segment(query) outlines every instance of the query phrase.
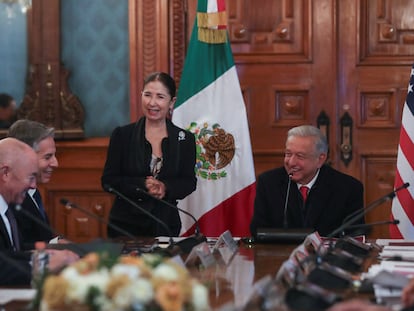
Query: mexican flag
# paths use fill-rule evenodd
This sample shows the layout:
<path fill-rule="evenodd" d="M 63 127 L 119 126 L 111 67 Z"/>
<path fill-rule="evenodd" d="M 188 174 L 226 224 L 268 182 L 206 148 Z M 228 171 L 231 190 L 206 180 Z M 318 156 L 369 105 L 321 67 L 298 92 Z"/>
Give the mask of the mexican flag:
<path fill-rule="evenodd" d="M 182 74 L 172 121 L 177 125 L 191 131 L 196 136 L 197 151 L 196 172 L 198 180 L 196 191 L 180 202 L 178 206 L 194 215 L 199 221 L 201 232 L 207 236 L 219 236 L 228 229 L 233 236 L 250 236 L 249 225 L 252 217 L 255 192 L 255 174 L 246 111 L 226 29 L 227 19 L 225 9 L 225 0 L 199 0 L 196 18 Z M 186 215 L 182 215 L 182 235 L 188 235 L 194 232 L 194 222 Z"/>

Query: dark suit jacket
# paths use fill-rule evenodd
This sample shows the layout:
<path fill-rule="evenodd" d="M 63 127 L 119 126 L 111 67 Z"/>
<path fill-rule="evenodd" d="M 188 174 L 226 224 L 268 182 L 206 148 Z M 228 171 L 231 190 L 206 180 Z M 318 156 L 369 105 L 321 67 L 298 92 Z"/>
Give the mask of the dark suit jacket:
<path fill-rule="evenodd" d="M 54 236 L 53 232 L 38 223 L 32 219 L 21 212 L 15 212 L 16 218 L 22 238 L 21 242 L 22 241 L 25 248 L 33 248 L 36 241 L 42 241 L 49 242 Z M 25 199 L 21 205 L 24 210 L 29 213 L 35 218 L 49 227 L 49 219 L 44 220 L 37 207 L 28 192 Z"/>
<path fill-rule="evenodd" d="M 295 182 L 292 181 L 288 200 L 287 211 L 288 228 L 310 228 L 319 232 L 322 236 L 326 236 L 340 226 L 346 216 L 363 207 L 363 184 L 351 176 L 342 173 L 326 165 L 324 165 L 320 170 L 317 180 L 309 192 L 305 207 L 303 204 L 303 200 Z M 284 208 L 286 200 L 287 187 L 289 179 L 285 169 L 282 167 L 265 172 L 258 177 L 257 184 L 257 189 L 254 208 L 254 213 L 250 227 L 252 234 L 255 235 L 257 228 L 283 228 Z M 355 223 L 365 223 L 363 218 Z"/>
<path fill-rule="evenodd" d="M 7 253 L 0 252 L 0 267 L 1 265 L 0 274 L 0 286 L 9 286 L 30 285 L 31 275 L 31 267 L 28 260 L 20 259 L 16 259 L 11 256 Z"/>
<path fill-rule="evenodd" d="M 4 223 L 2 218 L 0 216 L 0 286 L 15 285 L 29 285 L 31 277 L 30 273 L 31 269 L 29 262 L 30 260 L 30 253 L 22 251 L 14 252 L 13 248 Z"/>
<path fill-rule="evenodd" d="M 108 185 L 122 193 L 140 206 L 165 223 L 173 235 L 178 235 L 181 228 L 181 221 L 177 210 L 137 192 L 137 187 L 145 190 L 145 178 L 151 175 L 150 166 L 152 151 L 151 145 L 145 138 L 145 116 L 137 122 L 124 126 L 115 128 L 111 136 L 105 165 L 101 181 L 104 188 Z M 157 178 L 166 185 L 167 193 L 164 199 L 170 203 L 176 205 L 178 200 L 184 198 L 195 190 L 197 180 L 194 172 L 196 156 L 195 138 L 192 133 L 176 126 L 168 119 L 167 126 L 168 137 L 162 140 L 163 165 Z M 110 221 L 132 234 L 138 236 L 149 236 L 168 235 L 164 227 L 121 198 L 116 197 L 110 213 Z M 108 234 L 113 237 L 119 234 L 108 229 Z"/>

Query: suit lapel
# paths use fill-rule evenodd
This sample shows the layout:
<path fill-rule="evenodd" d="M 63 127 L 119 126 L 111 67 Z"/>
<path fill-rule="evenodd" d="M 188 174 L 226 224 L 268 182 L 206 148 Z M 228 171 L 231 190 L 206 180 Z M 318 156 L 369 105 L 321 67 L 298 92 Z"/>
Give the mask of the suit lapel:
<path fill-rule="evenodd" d="M 316 224 L 320 223 L 320 218 L 322 213 L 325 208 L 335 208 L 326 206 L 327 202 L 331 202 L 330 198 L 332 195 L 332 188 L 334 185 L 326 180 L 326 176 L 325 171 L 322 166 L 319 175 L 314 185 L 309 193 L 308 199 L 310 204 L 307 206 L 306 221 L 306 225 L 310 227 L 316 227 Z"/>
<path fill-rule="evenodd" d="M 8 232 L 5 225 L 2 217 L 0 217 L 0 249 L 7 250 L 12 250 L 13 248 Z"/>
<path fill-rule="evenodd" d="M 22 203 L 22 207 L 28 212 L 38 219 L 42 221 L 44 221 L 44 219 L 32 197 L 27 193 L 24 202 Z M 46 218 L 45 220 L 47 224 L 49 224 L 49 220 L 47 214 L 45 213 Z"/>

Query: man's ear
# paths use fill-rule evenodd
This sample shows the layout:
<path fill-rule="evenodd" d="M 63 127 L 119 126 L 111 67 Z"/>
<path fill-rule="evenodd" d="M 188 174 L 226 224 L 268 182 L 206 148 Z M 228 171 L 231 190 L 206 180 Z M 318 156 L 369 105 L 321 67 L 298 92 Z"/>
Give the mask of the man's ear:
<path fill-rule="evenodd" d="M 325 163 L 327 159 L 327 155 L 326 153 L 322 153 L 320 154 L 318 159 L 319 163 L 318 167 L 320 168 Z"/>

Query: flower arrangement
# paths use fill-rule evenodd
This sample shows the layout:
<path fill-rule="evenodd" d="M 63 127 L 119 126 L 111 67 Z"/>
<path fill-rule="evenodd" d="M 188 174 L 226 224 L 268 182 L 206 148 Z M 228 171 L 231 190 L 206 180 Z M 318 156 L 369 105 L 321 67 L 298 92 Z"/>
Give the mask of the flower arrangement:
<path fill-rule="evenodd" d="M 72 265 L 67 267 L 57 275 L 50 275 L 46 277 L 40 292 L 40 302 L 39 307 L 40 311 L 82 309 L 95 311 L 130 310 L 150 311 L 154 310 L 177 311 L 185 310 L 198 311 L 209 310 L 208 295 L 207 288 L 191 277 L 187 270 L 174 262 L 152 254 L 146 254 L 139 257 L 121 256 L 109 264 L 107 260 L 102 260 L 102 255 L 91 253 Z"/>

